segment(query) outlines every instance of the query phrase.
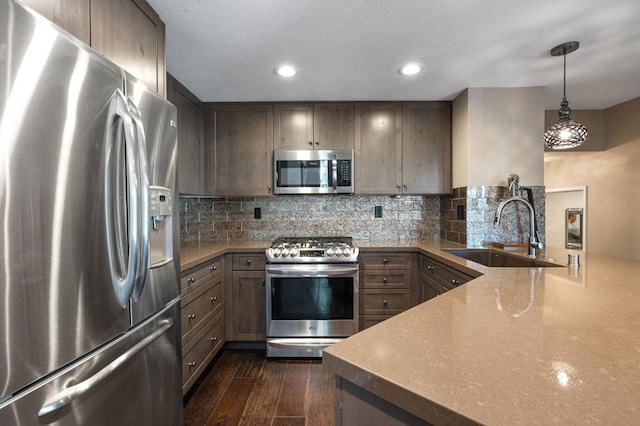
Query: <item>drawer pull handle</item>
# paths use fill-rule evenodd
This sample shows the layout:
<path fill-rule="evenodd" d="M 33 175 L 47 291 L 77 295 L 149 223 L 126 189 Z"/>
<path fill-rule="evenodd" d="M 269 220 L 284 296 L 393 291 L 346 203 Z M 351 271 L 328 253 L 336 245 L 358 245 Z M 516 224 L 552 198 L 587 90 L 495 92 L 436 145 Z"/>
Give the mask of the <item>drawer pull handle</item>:
<path fill-rule="evenodd" d="M 189 320 L 192 320 L 196 318 L 196 314 L 189 314 L 188 317 Z"/>
<path fill-rule="evenodd" d="M 189 362 L 188 365 L 191 369 L 191 367 L 195 367 L 197 364 L 197 362 L 193 361 L 191 362 Z"/>
<path fill-rule="evenodd" d="M 210 298 L 211 302 L 213 302 L 217 301 L 217 296 L 214 296 Z"/>

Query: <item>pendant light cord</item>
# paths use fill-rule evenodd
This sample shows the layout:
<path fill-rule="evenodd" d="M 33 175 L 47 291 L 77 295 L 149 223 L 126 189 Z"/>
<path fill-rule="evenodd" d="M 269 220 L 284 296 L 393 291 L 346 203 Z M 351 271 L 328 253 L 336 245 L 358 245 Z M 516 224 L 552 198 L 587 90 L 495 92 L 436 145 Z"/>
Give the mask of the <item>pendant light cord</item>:
<path fill-rule="evenodd" d="M 564 62 L 563 83 L 563 99 L 566 99 L 566 53 L 563 54 Z"/>

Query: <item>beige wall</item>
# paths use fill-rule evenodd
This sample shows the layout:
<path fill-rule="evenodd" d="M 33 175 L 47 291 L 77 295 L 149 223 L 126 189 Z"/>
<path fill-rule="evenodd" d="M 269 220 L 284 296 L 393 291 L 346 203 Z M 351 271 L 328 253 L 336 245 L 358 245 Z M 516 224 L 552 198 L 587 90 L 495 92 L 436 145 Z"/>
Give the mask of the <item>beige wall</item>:
<path fill-rule="evenodd" d="M 545 154 L 544 170 L 546 187 L 553 188 L 579 186 L 588 186 L 587 213 L 587 251 L 631 259 L 640 260 L 640 97 L 632 100 L 608 109 L 604 111 L 605 144 L 606 150 L 599 152 L 557 152 Z"/>
<path fill-rule="evenodd" d="M 526 88 L 469 88 L 453 102 L 453 186 L 505 186 L 508 174 L 515 173 L 519 175 L 521 186 L 536 186 L 543 185 L 544 177 L 544 145 L 542 139 L 544 128 L 544 87 L 528 87 Z"/>

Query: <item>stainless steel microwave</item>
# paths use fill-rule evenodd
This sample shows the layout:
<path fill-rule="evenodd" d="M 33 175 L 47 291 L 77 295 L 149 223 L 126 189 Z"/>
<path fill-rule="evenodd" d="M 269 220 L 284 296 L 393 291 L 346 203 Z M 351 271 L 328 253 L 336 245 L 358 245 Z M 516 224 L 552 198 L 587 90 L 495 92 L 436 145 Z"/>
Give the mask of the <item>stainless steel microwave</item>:
<path fill-rule="evenodd" d="M 352 194 L 354 190 L 353 182 L 354 178 L 353 162 L 354 150 L 274 150 L 274 194 Z"/>

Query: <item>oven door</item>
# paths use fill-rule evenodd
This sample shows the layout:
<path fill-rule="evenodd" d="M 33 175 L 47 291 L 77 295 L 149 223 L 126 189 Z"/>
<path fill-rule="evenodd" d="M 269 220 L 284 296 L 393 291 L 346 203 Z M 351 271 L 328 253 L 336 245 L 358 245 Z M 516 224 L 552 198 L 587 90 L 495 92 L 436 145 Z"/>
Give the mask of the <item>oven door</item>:
<path fill-rule="evenodd" d="M 358 290 L 358 264 L 268 264 L 266 270 L 266 315 L 268 356 L 317 356 L 321 356 L 321 350 L 325 347 L 357 332 L 359 313 Z"/>

